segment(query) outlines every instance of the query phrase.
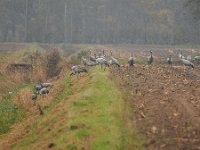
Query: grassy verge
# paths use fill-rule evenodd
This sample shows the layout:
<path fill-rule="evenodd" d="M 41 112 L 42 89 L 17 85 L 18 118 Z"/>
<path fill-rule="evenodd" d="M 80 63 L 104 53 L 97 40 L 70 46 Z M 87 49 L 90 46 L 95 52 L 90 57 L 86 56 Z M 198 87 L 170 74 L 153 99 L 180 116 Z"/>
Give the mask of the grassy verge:
<path fill-rule="evenodd" d="M 8 94 L 4 96 L 2 100 L 0 100 L 0 135 L 3 134 L 7 133 L 12 125 L 17 122 L 22 120 L 26 115 L 25 116 L 25 111 L 19 106 L 13 103 L 13 98 L 15 97 L 16 93 L 20 91 L 21 89 L 26 88 L 32 88 L 33 85 L 31 84 L 22 84 L 13 89 L 13 91 L 14 91 L 12 95 L 8 95 Z"/>
<path fill-rule="evenodd" d="M 71 141 L 70 148 L 72 146 L 78 148 L 85 147 L 96 150 L 124 149 L 126 145 L 124 144 L 125 133 L 123 132 L 122 111 L 122 105 L 123 101 L 119 91 L 115 87 L 113 83 L 109 80 L 107 76 L 108 74 L 99 70 L 94 70 L 95 73 L 91 80 L 92 84 L 86 88 L 81 90 L 81 97 L 77 98 L 77 100 L 73 102 L 70 108 L 71 115 L 70 118 L 70 126 L 72 129 L 71 133 L 71 137 L 78 139 L 75 144 L 74 141 Z M 73 128 L 78 128 L 74 130 Z"/>
<path fill-rule="evenodd" d="M 51 111 L 54 107 L 56 105 L 61 102 L 61 101 L 66 99 L 68 96 L 72 95 L 72 84 L 71 79 L 68 74 L 65 74 L 64 79 L 63 77 L 63 81 L 60 86 L 61 86 L 62 91 L 60 92 L 50 104 L 48 108 L 45 109 L 45 113 L 47 113 Z"/>
<path fill-rule="evenodd" d="M 7 133 L 9 130 L 11 126 L 12 125 L 16 122 L 22 120 L 25 116 L 25 114 L 23 110 L 12 103 L 13 102 L 7 101 L 5 100 L 0 103 L 0 126 L 1 124 L 0 129 L 0 135 L 3 134 Z"/>
<path fill-rule="evenodd" d="M 45 115 L 31 124 L 33 125 L 26 126 L 24 130 L 30 130 L 31 132 L 19 141 L 12 145 L 11 149 L 23 150 L 28 149 L 46 149 L 49 147 L 57 149 L 74 150 L 123 150 L 142 149 L 142 139 L 137 134 L 132 124 L 129 120 L 130 116 L 129 112 L 130 112 L 129 108 L 124 100 L 124 96 L 114 83 L 109 77 L 109 72 L 104 72 L 98 67 L 91 70 L 89 74 L 78 78 L 75 76 L 71 78 L 66 77 L 63 85 L 67 84 L 64 90 L 57 99 L 57 101 Z"/>
<path fill-rule="evenodd" d="M 33 85 L 29 83 L 25 83 L 21 81 L 16 80 L 12 77 L 12 73 L 10 73 L 6 72 L 6 66 L 8 66 L 9 62 L 15 62 L 15 60 L 21 61 L 21 59 L 27 55 L 25 54 L 32 50 L 38 49 L 38 47 L 36 44 L 32 44 L 28 46 L 25 46 L 25 45 L 21 47 L 17 50 L 0 52 L 0 69 L 1 67 L 0 76 L 0 124 L 0 135 L 7 133 L 12 125 L 17 122 L 21 120 L 25 117 L 25 111 L 21 107 L 14 104 L 13 99 L 15 96 L 17 92 L 24 88 L 32 88 Z M 7 91 L 12 91 L 13 93 L 10 97 Z"/>

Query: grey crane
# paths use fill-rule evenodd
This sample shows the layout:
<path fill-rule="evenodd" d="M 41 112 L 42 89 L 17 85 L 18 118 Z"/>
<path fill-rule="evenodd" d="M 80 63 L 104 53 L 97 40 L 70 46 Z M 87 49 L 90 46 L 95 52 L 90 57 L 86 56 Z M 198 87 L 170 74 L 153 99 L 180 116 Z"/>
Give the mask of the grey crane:
<path fill-rule="evenodd" d="M 83 59 L 82 57 L 83 63 L 86 67 L 87 66 L 95 66 L 96 64 L 96 58 L 95 58 L 91 56 L 90 55 L 90 60 L 88 60 L 85 58 Z"/>
<path fill-rule="evenodd" d="M 36 91 L 38 91 L 42 89 L 43 88 L 41 84 L 38 84 L 34 87 Z"/>
<path fill-rule="evenodd" d="M 38 92 L 43 88 L 53 87 L 52 86 L 54 85 L 51 83 L 44 83 L 46 82 L 38 84 L 34 87 L 37 92 Z"/>
<path fill-rule="evenodd" d="M 106 59 L 105 55 L 100 55 L 96 57 L 96 59 L 101 58 Z"/>
<path fill-rule="evenodd" d="M 49 87 L 53 87 L 53 84 L 51 83 L 46 83 L 48 82 L 44 83 L 41 83 L 41 85 L 44 89 L 44 87 L 48 88 Z"/>
<path fill-rule="evenodd" d="M 87 61 L 86 64 L 88 66 L 96 66 L 97 64 L 95 60 L 95 62 L 93 61 Z"/>
<path fill-rule="evenodd" d="M 49 92 L 50 91 L 46 88 L 42 88 L 39 92 L 40 95 L 48 94 Z"/>
<path fill-rule="evenodd" d="M 36 105 L 37 95 L 38 94 L 32 94 L 32 96 L 31 96 L 33 103 L 34 101 L 34 107 Z"/>
<path fill-rule="evenodd" d="M 119 61 L 115 58 L 113 57 L 111 57 L 112 63 L 114 65 L 118 65 L 116 66 L 120 67 Z"/>
<path fill-rule="evenodd" d="M 36 94 L 32 94 L 32 99 L 33 101 L 37 100 L 37 95 Z"/>
<path fill-rule="evenodd" d="M 172 59 L 171 55 L 167 58 L 167 62 L 169 65 L 172 64 Z"/>
<path fill-rule="evenodd" d="M 182 58 L 181 60 L 182 64 L 184 64 L 186 66 L 192 66 L 190 67 L 194 68 L 194 64 L 188 60 Z"/>
<path fill-rule="evenodd" d="M 38 95 L 42 95 L 50 93 L 48 92 L 50 91 L 46 88 L 50 88 L 54 86 L 53 85 L 52 83 L 45 82 L 38 84 L 34 87 L 36 91 L 34 94 L 33 93 L 31 97 L 34 102 L 35 105 L 35 101 L 37 100 Z"/>
<path fill-rule="evenodd" d="M 135 61 L 133 57 L 132 56 L 128 59 L 128 63 L 129 67 L 133 66 L 135 63 Z"/>
<path fill-rule="evenodd" d="M 95 62 L 96 62 L 96 56 L 91 56 L 89 57 L 90 61 Z"/>
<path fill-rule="evenodd" d="M 86 67 L 87 63 L 87 59 L 83 57 L 81 59 L 82 62 Z"/>
<path fill-rule="evenodd" d="M 79 74 L 83 72 L 86 72 L 87 74 L 87 71 L 85 67 L 76 66 L 72 66 L 71 71 L 72 71 L 70 75 L 71 76 L 72 75 Z"/>
<path fill-rule="evenodd" d="M 113 65 L 117 65 L 112 59 L 108 61 L 108 63 L 110 66 Z"/>
<path fill-rule="evenodd" d="M 108 67 L 108 63 L 106 59 L 101 57 L 99 58 L 98 59 L 97 57 L 96 62 L 101 65 L 101 69 L 104 64 L 106 68 L 107 65 Z M 106 69 L 105 67 L 104 70 Z"/>
<path fill-rule="evenodd" d="M 180 51 L 178 55 L 179 58 L 181 59 L 185 59 L 185 55 L 184 57 L 182 51 Z"/>
<path fill-rule="evenodd" d="M 153 58 L 152 51 L 150 49 L 150 56 L 148 56 L 148 63 L 149 65 L 152 64 L 154 59 Z"/>

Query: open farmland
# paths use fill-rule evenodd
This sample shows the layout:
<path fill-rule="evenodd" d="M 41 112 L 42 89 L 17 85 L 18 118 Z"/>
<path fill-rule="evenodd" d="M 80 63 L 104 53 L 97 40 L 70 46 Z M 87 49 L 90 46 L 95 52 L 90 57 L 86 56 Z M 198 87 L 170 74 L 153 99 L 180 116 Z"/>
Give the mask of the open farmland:
<path fill-rule="evenodd" d="M 196 150 L 200 148 L 200 76 L 200 70 L 198 64 L 195 64 L 195 68 L 185 67 L 181 64 L 178 61 L 178 50 L 182 50 L 184 54 L 189 54 L 194 55 L 199 52 L 197 49 L 192 51 L 191 49 L 173 48 L 171 47 L 167 48 L 159 47 L 161 48 L 150 47 L 143 50 L 140 48 L 130 48 L 126 49 L 129 53 L 124 54 L 121 59 L 131 56 L 130 55 L 131 50 L 134 54 L 134 55 L 143 58 L 142 64 L 137 64 L 137 61 L 142 61 L 136 57 L 136 65 L 132 68 L 129 69 L 125 68 L 112 68 L 111 71 L 114 77 L 116 77 L 121 88 L 128 94 L 131 101 L 130 102 L 133 112 L 133 119 L 136 119 L 136 123 L 138 128 L 148 139 L 145 145 L 145 149 L 155 150 L 156 149 L 164 149 L 168 150 L 175 149 L 180 150 L 184 149 L 191 150 Z M 147 65 L 147 59 L 145 59 L 148 54 L 148 48 L 153 51 L 154 58 L 157 59 L 153 65 Z M 176 64 L 168 65 L 166 59 L 170 54 L 177 60 Z"/>
<path fill-rule="evenodd" d="M 1 70 L 2 74 L 1 83 L 1 88 L 6 90 L 2 93 L 1 108 L 2 113 L 0 117 L 2 124 L 0 132 L 0 146 L 4 149 L 46 149 L 77 149 L 94 150 L 137 149 L 154 150 L 159 149 L 168 150 L 175 149 L 198 150 L 200 145 L 200 129 L 199 125 L 200 121 L 200 85 L 200 70 L 198 64 L 195 63 L 195 68 L 188 67 L 184 67 L 179 61 L 178 55 L 181 49 L 184 55 L 191 55 L 192 57 L 199 54 L 198 49 L 183 48 L 179 47 L 155 46 L 121 45 L 67 45 L 65 50 L 60 48 L 61 61 L 56 68 L 62 68 L 59 73 L 52 77 L 48 75 L 49 71 L 46 63 L 49 57 L 55 54 L 54 48 L 48 48 L 52 46 L 28 45 L 30 46 L 5 54 L 3 51 L 1 56 L 5 58 Z M 70 72 L 70 67 L 76 64 L 81 64 L 80 58 L 83 54 L 86 58 L 90 49 L 92 54 L 97 53 L 103 49 L 105 50 L 106 60 L 110 60 L 109 51 L 113 50 L 113 57 L 119 60 L 121 67 L 111 66 L 104 71 L 100 66 L 87 67 L 88 73 L 77 76 L 69 76 Z M 26 76 L 20 77 L 21 72 L 13 74 L 6 70 L 8 65 L 13 62 L 8 58 L 15 58 L 16 62 L 25 63 L 29 55 L 38 56 L 37 61 L 32 62 L 34 74 L 23 74 Z M 39 96 L 35 104 L 31 98 L 35 84 L 42 81 L 49 82 L 55 84 L 48 95 Z M 137 64 L 133 67 L 127 68 L 127 61 L 131 54 L 132 52 Z M 154 61 L 152 65 L 147 65 L 147 57 L 149 54 L 149 50 L 153 50 Z M 172 55 L 174 63 L 171 65 L 166 64 L 166 56 Z M 14 93 L 10 98 L 7 92 L 12 89 Z M 6 112 L 9 116 L 5 119 Z"/>

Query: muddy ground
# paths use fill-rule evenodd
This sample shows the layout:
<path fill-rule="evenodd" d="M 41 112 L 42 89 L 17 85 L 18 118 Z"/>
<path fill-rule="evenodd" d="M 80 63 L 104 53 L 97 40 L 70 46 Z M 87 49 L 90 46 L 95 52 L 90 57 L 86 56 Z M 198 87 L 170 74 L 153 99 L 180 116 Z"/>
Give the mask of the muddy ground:
<path fill-rule="evenodd" d="M 133 117 L 136 121 L 137 128 L 139 129 L 140 133 L 144 135 L 147 139 L 144 145 L 146 150 L 161 150 L 159 149 L 168 150 L 200 150 L 200 66 L 195 65 L 195 70 L 189 67 L 185 67 L 180 64 L 176 64 L 170 65 L 162 63 L 158 63 L 151 65 L 137 65 L 134 67 L 129 69 L 127 68 L 119 68 L 114 67 L 110 69 L 113 75 L 119 79 L 119 83 L 122 88 L 130 94 L 131 105 L 133 112 Z M 159 50 L 157 53 L 157 57 L 161 56 L 160 55 Z M 165 54 L 165 57 L 168 53 L 163 52 L 160 54 Z"/>

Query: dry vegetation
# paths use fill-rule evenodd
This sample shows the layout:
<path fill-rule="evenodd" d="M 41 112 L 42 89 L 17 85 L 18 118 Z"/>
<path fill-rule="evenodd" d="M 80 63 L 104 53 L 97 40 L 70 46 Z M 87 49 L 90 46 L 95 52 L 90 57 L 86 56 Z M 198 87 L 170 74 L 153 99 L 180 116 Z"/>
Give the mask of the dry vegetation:
<path fill-rule="evenodd" d="M 0 112 L 1 110 L 0 123 L 4 125 L 0 127 L 0 134 L 6 133 L 9 129 L 12 124 L 26 117 L 30 117 L 39 114 L 39 108 L 45 111 L 53 100 L 58 99 L 59 95 L 63 90 L 65 86 L 62 81 L 65 71 L 69 69 L 67 65 L 65 65 L 69 63 L 63 58 L 61 51 L 57 48 L 46 51 L 42 48 L 35 44 L 25 45 L 27 44 L 22 45 L 22 44 L 17 45 L 14 44 L 15 49 L 9 49 L 12 48 L 12 43 L 9 47 L 9 44 L 2 44 L 0 47 L 0 55 L 2 58 L 0 64 L 0 70 L 1 68 L 0 77 L 0 91 L 1 89 L 0 98 Z M 54 86 L 54 88 L 50 89 L 50 93 L 47 97 L 39 97 L 38 103 L 34 104 L 31 98 L 35 84 L 39 83 L 42 82 L 49 82 L 56 83 L 57 86 Z M 10 90 L 14 94 L 8 95 Z M 56 80 L 60 78 L 61 80 Z"/>

